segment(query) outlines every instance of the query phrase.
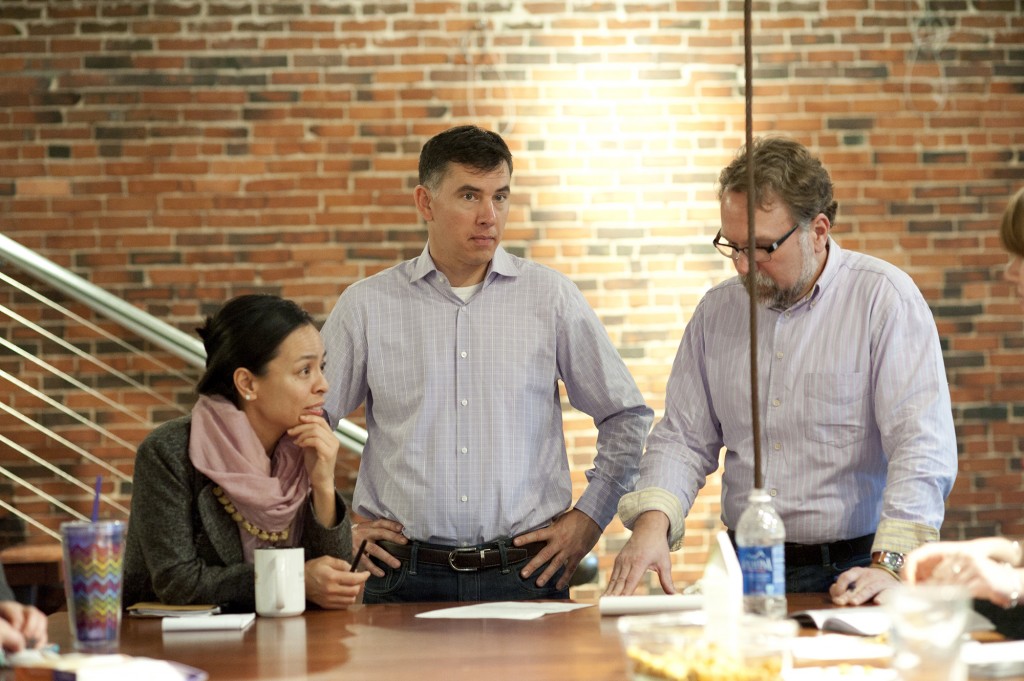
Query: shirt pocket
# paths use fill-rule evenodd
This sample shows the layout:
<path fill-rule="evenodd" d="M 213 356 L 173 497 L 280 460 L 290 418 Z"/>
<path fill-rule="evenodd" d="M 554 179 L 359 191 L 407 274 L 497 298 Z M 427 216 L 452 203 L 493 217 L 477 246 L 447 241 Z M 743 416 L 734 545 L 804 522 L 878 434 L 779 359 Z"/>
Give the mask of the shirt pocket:
<path fill-rule="evenodd" d="M 805 435 L 811 441 L 838 447 L 845 447 L 864 440 L 868 431 L 868 402 L 869 386 L 867 375 L 863 373 L 830 374 L 818 373 L 806 375 L 804 379 L 805 402 L 804 407 Z"/>

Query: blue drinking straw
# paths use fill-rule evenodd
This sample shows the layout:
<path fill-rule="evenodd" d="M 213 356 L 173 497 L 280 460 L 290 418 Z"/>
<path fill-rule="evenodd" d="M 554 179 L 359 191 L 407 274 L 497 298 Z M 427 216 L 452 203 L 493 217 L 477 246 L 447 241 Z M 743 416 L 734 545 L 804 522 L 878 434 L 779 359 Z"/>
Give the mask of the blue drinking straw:
<path fill-rule="evenodd" d="M 91 522 L 96 523 L 98 519 L 100 498 L 102 481 L 102 475 L 97 475 L 95 482 L 95 494 L 92 509 Z"/>

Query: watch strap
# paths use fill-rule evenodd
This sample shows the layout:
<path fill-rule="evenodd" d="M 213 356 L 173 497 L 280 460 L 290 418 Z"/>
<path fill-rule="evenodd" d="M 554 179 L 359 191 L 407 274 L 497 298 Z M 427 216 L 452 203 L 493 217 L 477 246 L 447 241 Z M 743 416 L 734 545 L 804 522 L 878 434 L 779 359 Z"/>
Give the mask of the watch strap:
<path fill-rule="evenodd" d="M 881 569 L 888 572 L 897 579 L 900 579 L 899 574 L 904 562 L 904 554 L 896 552 L 884 551 L 872 552 L 872 558 L 871 567 Z"/>

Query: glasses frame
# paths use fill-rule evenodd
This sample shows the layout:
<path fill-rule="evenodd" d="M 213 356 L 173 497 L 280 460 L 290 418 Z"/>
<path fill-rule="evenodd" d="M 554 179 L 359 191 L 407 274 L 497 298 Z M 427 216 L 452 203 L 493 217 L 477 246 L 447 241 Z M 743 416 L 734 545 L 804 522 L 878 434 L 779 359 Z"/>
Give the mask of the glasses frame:
<path fill-rule="evenodd" d="M 754 262 L 767 262 L 771 260 L 771 255 L 793 234 L 794 234 L 801 225 L 798 221 L 789 231 L 774 242 L 768 246 L 754 246 L 753 248 L 755 253 Z M 750 250 L 749 246 L 745 248 L 738 248 L 727 242 L 721 241 L 722 235 L 720 229 L 711 243 L 715 246 L 719 253 L 735 262 Z"/>

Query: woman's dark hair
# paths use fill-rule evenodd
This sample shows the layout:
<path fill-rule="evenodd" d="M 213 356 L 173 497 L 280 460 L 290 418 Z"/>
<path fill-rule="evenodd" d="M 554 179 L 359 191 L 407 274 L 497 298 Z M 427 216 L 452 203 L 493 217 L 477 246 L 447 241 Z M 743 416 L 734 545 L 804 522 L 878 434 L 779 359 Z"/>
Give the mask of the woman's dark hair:
<path fill-rule="evenodd" d="M 239 296 L 228 301 L 196 331 L 203 341 L 207 355 L 205 372 L 198 382 L 197 391 L 201 395 L 225 397 L 240 408 L 241 400 L 234 383 L 234 372 L 239 368 L 246 368 L 255 375 L 263 375 L 267 365 L 277 356 L 280 345 L 294 330 L 306 325 L 315 325 L 311 316 L 293 301 L 268 294 L 252 294 Z"/>
<path fill-rule="evenodd" d="M 459 164 L 480 172 L 488 172 L 496 170 L 503 164 L 507 166 L 511 176 L 513 166 L 512 155 L 504 140 L 497 133 L 485 130 L 473 125 L 465 125 L 451 128 L 436 135 L 425 144 L 421 151 L 418 168 L 418 182 L 432 191 L 437 191 L 448 170 L 449 163 Z"/>

